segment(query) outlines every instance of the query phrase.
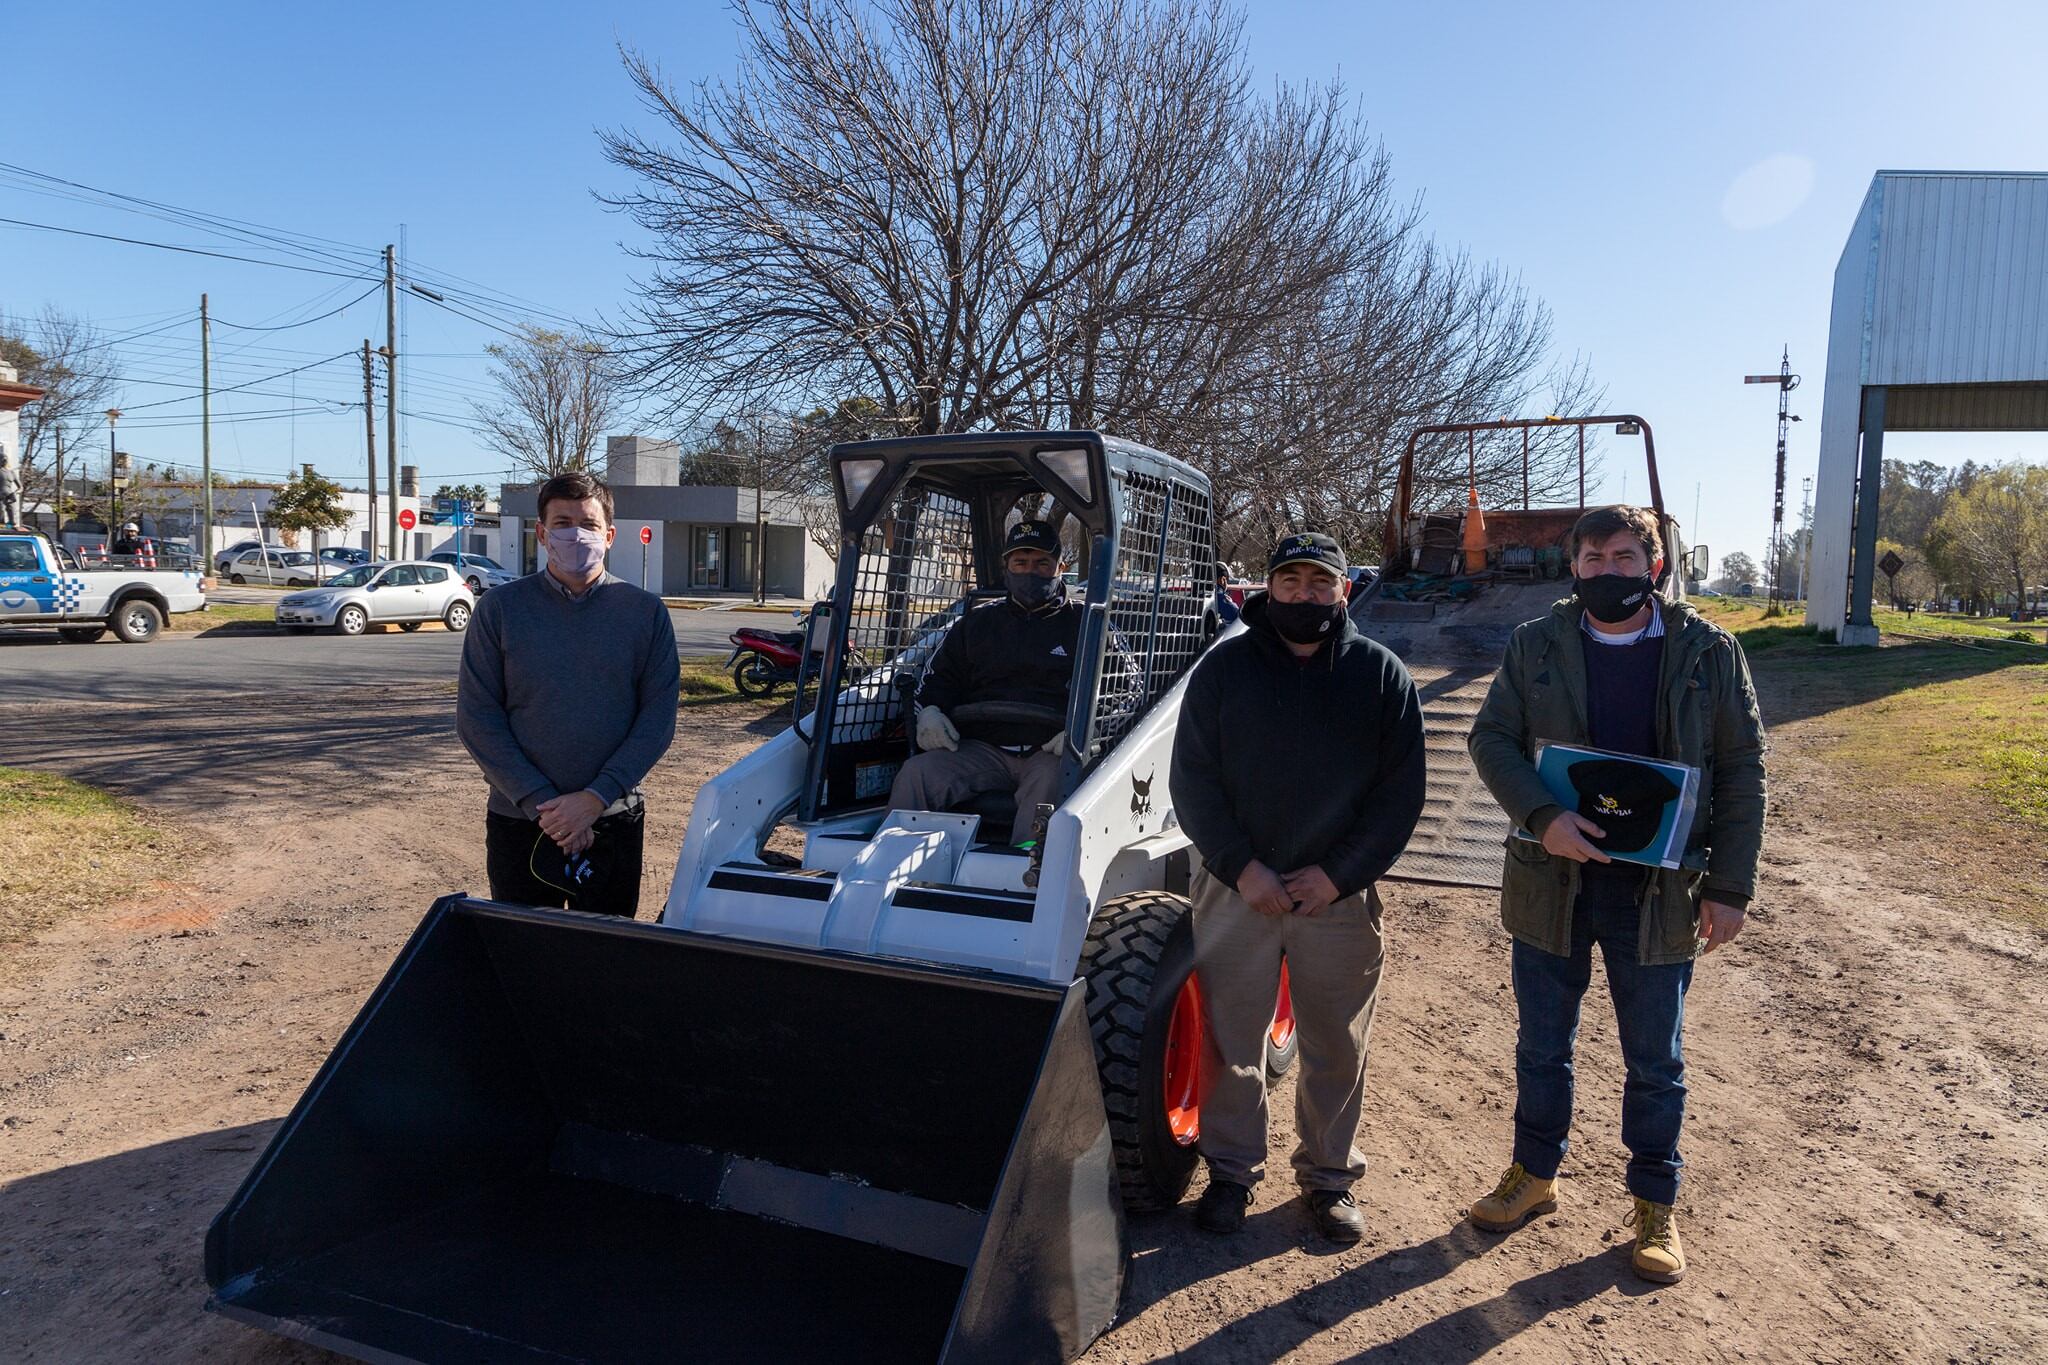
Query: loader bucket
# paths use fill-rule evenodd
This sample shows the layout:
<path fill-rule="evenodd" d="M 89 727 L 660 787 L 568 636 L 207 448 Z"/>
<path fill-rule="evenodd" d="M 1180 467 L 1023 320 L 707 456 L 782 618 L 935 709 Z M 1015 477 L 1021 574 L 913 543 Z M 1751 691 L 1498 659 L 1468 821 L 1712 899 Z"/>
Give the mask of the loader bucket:
<path fill-rule="evenodd" d="M 369 1361 L 958 1361 L 1071 1359 L 1107 1326 L 1116 1311 L 1124 1265 L 1122 1213 L 1080 983 L 1057 986 L 920 965 L 758 945 L 642 923 L 448 897 L 435 905 L 207 1234 L 208 1308 Z"/>

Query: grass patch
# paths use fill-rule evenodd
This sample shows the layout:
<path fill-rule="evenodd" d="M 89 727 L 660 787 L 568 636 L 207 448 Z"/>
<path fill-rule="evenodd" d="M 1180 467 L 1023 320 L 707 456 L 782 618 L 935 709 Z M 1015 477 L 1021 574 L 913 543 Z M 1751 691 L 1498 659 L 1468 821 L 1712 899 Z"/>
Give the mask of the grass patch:
<path fill-rule="evenodd" d="M 179 613 L 168 617 L 165 628 L 170 631 L 195 632 L 206 630 L 231 622 L 251 622 L 274 623 L 276 607 L 265 604 L 215 603 L 210 604 L 204 611 Z"/>
<path fill-rule="evenodd" d="M 745 700 L 735 687 L 731 673 L 725 668 L 723 655 L 682 658 L 680 662 L 681 703 L 685 705 L 698 705 L 741 700 Z"/>
<path fill-rule="evenodd" d="M 189 851 L 189 840 L 165 819 L 104 791 L 52 775 L 0 766 L 0 827 L 8 831 L 6 859 L 0 861 L 0 947 L 22 943 L 70 914 L 102 906 L 175 869 Z"/>

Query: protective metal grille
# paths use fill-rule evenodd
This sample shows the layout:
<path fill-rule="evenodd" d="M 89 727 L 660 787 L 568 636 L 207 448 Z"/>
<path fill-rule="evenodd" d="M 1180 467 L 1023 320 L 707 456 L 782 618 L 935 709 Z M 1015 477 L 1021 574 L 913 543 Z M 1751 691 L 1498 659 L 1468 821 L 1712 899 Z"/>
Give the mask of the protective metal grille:
<path fill-rule="evenodd" d="M 887 662 L 898 661 L 905 677 L 914 676 L 923 654 L 905 655 L 940 626 L 968 592 L 972 579 L 973 549 L 969 507 L 964 501 L 926 486 L 910 484 L 865 532 L 850 599 L 840 607 L 848 613 L 846 683 Z M 840 695 L 832 720 L 832 741 L 873 737 L 896 717 L 903 700 L 894 688 L 850 688 Z"/>
<path fill-rule="evenodd" d="M 1202 646 L 1214 554 L 1208 493 L 1186 483 L 1132 470 L 1119 470 L 1113 475 L 1119 504 L 1118 548 L 1111 584 L 1106 643 L 1089 758 L 1107 751 L 1195 660 Z"/>

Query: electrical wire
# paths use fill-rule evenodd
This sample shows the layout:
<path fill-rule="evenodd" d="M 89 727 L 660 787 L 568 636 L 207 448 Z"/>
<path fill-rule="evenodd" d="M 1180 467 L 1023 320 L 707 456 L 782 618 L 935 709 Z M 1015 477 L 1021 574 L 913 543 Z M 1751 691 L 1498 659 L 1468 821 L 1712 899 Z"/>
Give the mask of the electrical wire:
<path fill-rule="evenodd" d="M 349 279 L 368 279 L 370 275 L 352 274 L 278 261 L 273 261 L 192 247 L 113 235 L 11 218 L 0 217 L 0 225 L 54 232 L 165 250 Z"/>
<path fill-rule="evenodd" d="M 269 380 L 287 376 L 344 358 L 353 358 L 357 353 L 345 351 L 318 361 L 251 380 L 241 384 L 210 389 L 211 395 L 218 396 L 239 391 Z M 165 399 L 160 402 L 138 405 L 132 411 L 138 411 L 153 407 L 163 406 L 186 399 Z M 191 394 L 200 394 L 208 391 L 202 389 L 192 389 Z"/>

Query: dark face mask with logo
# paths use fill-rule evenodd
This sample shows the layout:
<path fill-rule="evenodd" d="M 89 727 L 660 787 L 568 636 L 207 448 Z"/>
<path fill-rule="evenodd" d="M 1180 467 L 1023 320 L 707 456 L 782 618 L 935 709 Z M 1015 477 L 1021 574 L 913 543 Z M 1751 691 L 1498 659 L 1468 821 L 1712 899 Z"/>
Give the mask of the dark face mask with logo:
<path fill-rule="evenodd" d="M 1281 602 L 1269 596 L 1265 606 L 1266 618 L 1282 638 L 1294 644 L 1318 644 L 1339 635 L 1346 611 L 1346 603 L 1341 600 L 1328 604 L 1311 601 Z"/>
<path fill-rule="evenodd" d="M 1595 620 L 1607 624 L 1618 624 L 1637 614 L 1650 599 L 1655 589 L 1654 576 L 1647 574 L 1632 576 L 1617 574 L 1604 574 L 1588 578 L 1575 578 L 1576 594 L 1586 610 Z"/>
<path fill-rule="evenodd" d="M 1011 598 L 1021 607 L 1027 610 L 1035 610 L 1046 605 L 1058 596 L 1063 585 L 1056 576 L 1004 571 L 1005 587 Z"/>

